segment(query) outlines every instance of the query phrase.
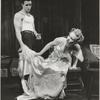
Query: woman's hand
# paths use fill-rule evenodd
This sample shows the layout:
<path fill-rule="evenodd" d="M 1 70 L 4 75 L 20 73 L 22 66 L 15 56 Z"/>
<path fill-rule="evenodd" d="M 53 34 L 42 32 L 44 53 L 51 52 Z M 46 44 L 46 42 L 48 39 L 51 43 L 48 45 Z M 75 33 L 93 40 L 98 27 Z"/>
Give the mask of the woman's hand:
<path fill-rule="evenodd" d="M 75 47 L 77 48 L 78 52 L 81 48 L 79 44 L 75 44 Z"/>

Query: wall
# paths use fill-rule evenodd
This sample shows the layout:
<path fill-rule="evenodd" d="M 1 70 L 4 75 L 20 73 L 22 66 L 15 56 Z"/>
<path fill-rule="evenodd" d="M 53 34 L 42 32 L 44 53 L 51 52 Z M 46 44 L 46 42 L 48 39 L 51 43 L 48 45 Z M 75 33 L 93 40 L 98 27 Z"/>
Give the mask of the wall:
<path fill-rule="evenodd" d="M 44 44 L 40 47 L 39 48 L 43 47 L 45 44 L 52 40 L 56 37 L 66 35 L 71 28 L 74 27 L 82 28 L 83 32 L 85 36 L 85 41 L 86 43 L 91 41 L 92 42 L 94 43 L 98 41 L 98 4 L 98 0 L 52 0 L 32 0 L 33 2 L 33 6 L 31 12 L 34 15 L 35 19 L 36 28 L 39 33 L 41 33 L 42 37 L 42 44 Z M 17 49 L 18 45 L 15 35 L 15 33 L 13 23 L 13 18 L 15 13 L 21 9 L 21 7 L 19 1 L 20 0 L 1 0 L 1 54 L 4 55 L 16 55 L 17 53 L 18 47 Z"/>
<path fill-rule="evenodd" d="M 85 37 L 85 44 L 97 43 L 98 45 L 99 41 L 99 0 L 82 0 L 82 26 Z"/>

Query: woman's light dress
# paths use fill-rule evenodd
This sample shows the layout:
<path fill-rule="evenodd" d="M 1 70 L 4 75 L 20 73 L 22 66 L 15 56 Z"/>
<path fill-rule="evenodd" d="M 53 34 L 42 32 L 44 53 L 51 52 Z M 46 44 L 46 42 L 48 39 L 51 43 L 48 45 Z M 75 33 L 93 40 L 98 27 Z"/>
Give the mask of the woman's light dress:
<path fill-rule="evenodd" d="M 44 98 L 44 99 L 49 98 L 49 99 L 57 97 L 59 94 L 59 97 L 63 97 L 64 95 L 64 90 L 66 87 L 66 77 L 68 70 L 68 69 L 71 65 L 71 57 L 69 53 L 70 52 L 64 53 L 64 49 L 66 44 L 66 38 L 62 37 L 56 39 L 60 39 L 60 43 L 58 45 L 54 46 L 54 49 L 47 59 L 44 59 L 44 58 L 40 56 L 36 56 L 32 57 L 30 61 L 29 61 L 23 56 L 23 52 L 21 53 L 20 54 L 19 66 L 20 72 L 24 75 L 25 75 L 29 74 L 29 78 L 28 81 L 22 80 L 22 85 L 24 92 L 24 94 L 20 96 L 17 97 L 17 100 L 24 100 L 35 99 L 39 97 Z"/>

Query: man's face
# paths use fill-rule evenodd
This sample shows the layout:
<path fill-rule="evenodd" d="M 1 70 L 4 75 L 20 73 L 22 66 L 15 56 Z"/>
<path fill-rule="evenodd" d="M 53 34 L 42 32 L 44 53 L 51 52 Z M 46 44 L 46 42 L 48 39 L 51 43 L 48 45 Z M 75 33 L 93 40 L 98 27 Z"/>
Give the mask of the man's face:
<path fill-rule="evenodd" d="M 22 4 L 23 9 L 28 13 L 30 12 L 32 5 L 32 1 L 24 1 L 24 4 Z"/>

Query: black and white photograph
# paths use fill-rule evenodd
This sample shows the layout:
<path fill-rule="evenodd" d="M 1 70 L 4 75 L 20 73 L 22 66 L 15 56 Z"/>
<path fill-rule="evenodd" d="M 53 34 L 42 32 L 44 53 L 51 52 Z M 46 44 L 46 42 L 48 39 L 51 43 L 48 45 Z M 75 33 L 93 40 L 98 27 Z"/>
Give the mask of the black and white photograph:
<path fill-rule="evenodd" d="M 0 71 L 1 77 L 0 75 L 1 81 L 1 100 L 99 100 L 99 63 L 100 59 L 99 28 L 99 0 L 1 0 L 1 30 L 1 64 Z"/>

